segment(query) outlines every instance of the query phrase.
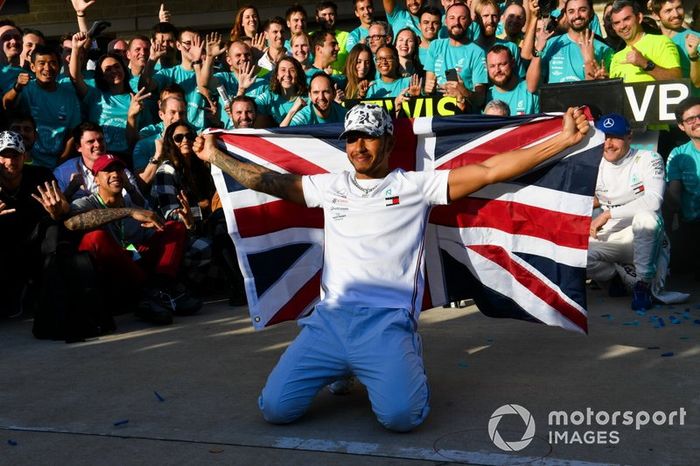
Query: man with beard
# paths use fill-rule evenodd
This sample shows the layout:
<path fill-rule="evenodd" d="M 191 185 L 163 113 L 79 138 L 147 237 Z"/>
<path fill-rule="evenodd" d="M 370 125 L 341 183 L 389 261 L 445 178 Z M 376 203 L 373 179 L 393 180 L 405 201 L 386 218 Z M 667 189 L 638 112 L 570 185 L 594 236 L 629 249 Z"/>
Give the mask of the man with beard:
<path fill-rule="evenodd" d="M 234 128 L 254 128 L 257 116 L 257 108 L 254 100 L 247 96 L 238 96 L 232 100 L 231 107 L 231 120 Z"/>
<path fill-rule="evenodd" d="M 496 33 L 500 18 L 499 7 L 496 0 L 484 0 L 476 5 L 476 22 L 480 29 L 480 33 L 474 42 L 477 46 L 478 44 L 486 54 L 495 45 L 502 45 L 509 49 L 516 65 L 517 76 L 521 79 L 525 77 L 526 70 L 520 59 L 520 48 L 514 43 L 497 37 Z"/>
<path fill-rule="evenodd" d="M 602 69 L 608 69 L 610 60 L 613 54 L 612 49 L 603 42 L 597 39 L 588 27 L 593 14 L 591 0 L 567 0 L 564 7 L 564 13 L 568 19 L 569 28 L 566 34 L 551 37 L 552 32 L 547 32 L 545 28 L 536 33 L 536 21 L 530 21 L 523 45 L 523 55 L 526 60 L 531 52 L 532 58 L 526 74 L 529 89 L 534 92 L 538 88 L 541 81 L 548 83 L 574 82 L 594 78 L 595 70 Z M 537 15 L 538 7 L 533 15 Z"/>
<path fill-rule="evenodd" d="M 681 65 L 682 77 L 690 79 L 692 84 L 692 94 L 696 96 L 700 96 L 700 33 L 684 28 L 685 11 L 682 0 L 652 0 L 652 11 L 659 17 L 663 34 L 671 39 L 678 49 Z"/>
<path fill-rule="evenodd" d="M 334 84 L 330 76 L 323 72 L 319 72 L 311 78 L 309 90 L 309 103 L 301 109 L 300 106 L 304 104 L 303 99 L 297 99 L 294 105 L 290 111 L 293 115 L 289 126 L 309 125 L 326 123 L 339 122 L 343 121 L 346 111 L 344 107 L 335 102 L 335 93 Z"/>
<path fill-rule="evenodd" d="M 394 124 L 387 111 L 378 105 L 360 104 L 352 108 L 345 119 L 342 139 L 346 139 L 346 154 L 353 169 L 342 172 L 308 176 L 276 173 L 260 166 L 242 162 L 217 150 L 214 135 L 199 136 L 193 147 L 199 158 L 220 168 L 246 188 L 266 193 L 307 207 L 324 209 L 324 242 L 321 299 L 309 316 L 299 321 L 301 331 L 270 374 L 258 400 L 258 405 L 266 421 L 277 424 L 288 424 L 302 417 L 321 388 L 336 379 L 353 375 L 365 386 L 378 423 L 392 431 L 409 431 L 421 424 L 430 412 L 430 395 L 417 325 L 425 283 L 423 254 L 428 215 L 432 206 L 447 204 L 491 184 L 514 178 L 584 139 L 589 126 L 582 112 L 569 109 L 564 117 L 562 132 L 534 146 L 493 156 L 479 163 L 448 170 L 413 172 L 390 168 L 390 158 L 395 142 Z"/>
<path fill-rule="evenodd" d="M 319 26 L 319 31 L 326 31 L 330 32 L 334 35 L 339 48 L 336 60 L 332 64 L 333 69 L 339 72 L 343 72 L 348 53 L 347 43 L 349 35 L 347 32 L 336 29 L 337 13 L 337 4 L 329 0 L 324 0 L 319 3 L 316 8 L 316 20 Z"/>
<path fill-rule="evenodd" d="M 397 4 L 397 0 L 383 0 L 383 4 L 387 17 L 392 29 L 395 33 L 405 28 L 410 28 L 418 35 L 420 35 L 419 21 L 420 19 L 418 15 L 425 2 L 422 0 L 405 0 L 405 7 Z"/>
<path fill-rule="evenodd" d="M 455 3 L 446 10 L 446 23 L 449 33 L 449 38 L 435 40 L 431 43 L 427 59 L 424 65 L 426 72 L 426 82 L 425 89 L 426 93 L 433 93 L 437 84 L 446 95 L 456 97 L 459 109 L 474 111 L 483 105 L 488 78 L 485 65 L 485 53 L 479 46 L 468 41 L 467 27 L 470 21 L 470 14 L 469 9 L 464 3 Z"/>
<path fill-rule="evenodd" d="M 526 82 L 518 79 L 514 72 L 515 63 L 510 51 L 506 46 L 498 44 L 492 47 L 487 54 L 487 67 L 489 78 L 493 85 L 487 90 L 486 101 L 489 102 L 496 99 L 507 103 L 510 109 L 510 115 L 519 115 L 535 113 L 539 113 L 539 100 L 538 96 L 529 90 Z"/>
<path fill-rule="evenodd" d="M 696 279 L 700 279 L 700 270 L 697 262 L 700 250 L 698 239 L 700 235 L 700 97 L 691 96 L 679 104 L 675 112 L 677 123 L 680 130 L 684 132 L 690 141 L 673 149 L 669 156 L 666 168 L 668 184 L 666 194 L 670 214 L 680 213 L 679 229 L 672 234 L 672 243 L 673 251 L 678 253 L 672 255 L 672 265 L 675 271 L 690 267 L 694 271 Z M 670 232 L 673 222 L 671 218 L 667 223 L 667 228 Z"/>
<path fill-rule="evenodd" d="M 658 81 L 679 79 L 681 75 L 680 59 L 677 47 L 667 36 L 648 34 L 644 32 L 642 25 L 643 16 L 637 4 L 627 0 L 619 0 L 612 5 L 611 16 L 612 25 L 617 35 L 625 41 L 626 47 L 613 56 L 610 66 L 610 78 L 623 78 L 624 82 L 635 82 Z"/>

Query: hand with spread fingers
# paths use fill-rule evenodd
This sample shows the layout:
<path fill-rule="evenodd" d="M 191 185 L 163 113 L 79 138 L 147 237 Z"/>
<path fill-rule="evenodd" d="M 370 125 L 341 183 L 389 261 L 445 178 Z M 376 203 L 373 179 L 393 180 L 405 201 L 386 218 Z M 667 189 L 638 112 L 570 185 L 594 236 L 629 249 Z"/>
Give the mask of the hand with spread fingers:
<path fill-rule="evenodd" d="M 66 198 L 60 189 L 56 180 L 49 182 L 45 182 L 43 188 L 41 185 L 37 186 L 38 194 L 32 194 L 32 197 L 39 202 L 54 220 L 59 220 L 70 211 L 70 206 Z"/>
<path fill-rule="evenodd" d="M 184 191 L 180 191 L 180 193 L 176 196 L 181 205 L 181 208 L 175 210 L 175 212 L 188 230 L 192 229 L 194 226 L 194 217 L 188 200 Z"/>
<path fill-rule="evenodd" d="M 141 226 L 145 228 L 152 228 L 162 232 L 164 223 L 164 221 L 159 215 L 152 211 L 143 209 L 134 209 L 130 216 L 135 220 L 141 222 Z"/>

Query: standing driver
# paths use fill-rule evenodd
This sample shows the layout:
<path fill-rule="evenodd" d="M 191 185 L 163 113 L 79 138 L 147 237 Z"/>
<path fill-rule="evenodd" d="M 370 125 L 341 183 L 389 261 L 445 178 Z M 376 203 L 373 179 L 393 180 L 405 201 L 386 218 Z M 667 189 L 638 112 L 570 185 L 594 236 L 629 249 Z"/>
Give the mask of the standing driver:
<path fill-rule="evenodd" d="M 590 128 L 582 111 L 569 109 L 564 118 L 562 132 L 548 140 L 531 147 L 496 155 L 483 162 L 450 170 L 411 172 L 389 168 L 389 156 L 395 143 L 392 119 L 381 106 L 360 103 L 347 113 L 341 138 L 346 139 L 346 153 L 355 171 L 307 176 L 277 173 L 259 166 L 242 162 L 219 151 L 213 135 L 199 136 L 193 147 L 198 157 L 219 167 L 246 187 L 310 207 L 322 207 L 325 214 L 325 243 L 321 300 L 311 315 L 299 321 L 301 332 L 283 355 L 269 377 L 259 399 L 259 405 L 265 419 L 272 423 L 289 423 L 303 415 L 320 389 L 337 379 L 353 375 L 366 386 L 374 413 L 382 426 L 395 431 L 409 431 L 422 423 L 429 413 L 429 393 L 417 324 L 424 286 L 424 243 L 428 214 L 433 205 L 446 204 L 493 183 L 504 181 L 524 173 L 563 150 L 580 142 Z"/>

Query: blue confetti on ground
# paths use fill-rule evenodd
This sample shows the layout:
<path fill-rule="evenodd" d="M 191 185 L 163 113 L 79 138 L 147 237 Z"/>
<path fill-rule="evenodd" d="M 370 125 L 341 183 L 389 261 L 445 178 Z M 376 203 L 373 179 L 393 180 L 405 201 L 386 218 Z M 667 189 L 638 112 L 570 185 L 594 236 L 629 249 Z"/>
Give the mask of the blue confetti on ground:
<path fill-rule="evenodd" d="M 661 357 L 670 357 L 674 356 L 674 352 L 665 352 L 667 353 L 663 353 L 662 352 Z"/>
<path fill-rule="evenodd" d="M 459 362 L 458 366 L 462 368 L 467 368 L 469 367 L 467 363 L 462 361 L 460 362 Z"/>
<path fill-rule="evenodd" d="M 656 328 L 660 328 L 665 326 L 665 324 L 663 318 L 658 318 Z"/>
<path fill-rule="evenodd" d="M 609 321 L 614 319 L 614 317 L 610 314 L 602 314 L 604 315 L 600 315 L 602 316 L 600 317 L 607 318 L 608 321 L 609 319 Z"/>
<path fill-rule="evenodd" d="M 639 326 L 640 324 L 638 320 L 633 320 L 635 321 L 624 322 L 623 325 L 628 326 Z"/>
<path fill-rule="evenodd" d="M 696 325 L 700 325 L 700 319 L 696 319 L 695 321 L 694 319 L 694 324 Z"/>
<path fill-rule="evenodd" d="M 487 341 L 487 343 L 493 343 L 494 341 L 494 339 L 493 338 L 489 338 L 485 341 Z"/>
<path fill-rule="evenodd" d="M 157 391 L 155 391 L 153 392 L 156 397 L 160 402 L 164 402 L 165 400 L 165 398 L 160 395 Z"/>
<path fill-rule="evenodd" d="M 637 315 L 644 317 L 646 315 L 646 311 L 644 310 L 638 310 L 636 311 L 635 311 Z"/>
<path fill-rule="evenodd" d="M 670 316 L 669 319 L 672 324 L 676 325 L 681 324 L 681 321 L 677 318 L 674 316 Z"/>
<path fill-rule="evenodd" d="M 7 442 L 10 446 L 17 446 L 18 444 L 18 442 L 17 441 L 12 439 L 8 439 Z"/>
<path fill-rule="evenodd" d="M 690 338 L 687 336 L 681 336 L 680 339 L 683 340 L 687 340 Z"/>
<path fill-rule="evenodd" d="M 125 425 L 129 423 L 129 420 L 127 419 L 123 420 L 120 420 L 113 423 L 114 426 L 121 426 Z"/>

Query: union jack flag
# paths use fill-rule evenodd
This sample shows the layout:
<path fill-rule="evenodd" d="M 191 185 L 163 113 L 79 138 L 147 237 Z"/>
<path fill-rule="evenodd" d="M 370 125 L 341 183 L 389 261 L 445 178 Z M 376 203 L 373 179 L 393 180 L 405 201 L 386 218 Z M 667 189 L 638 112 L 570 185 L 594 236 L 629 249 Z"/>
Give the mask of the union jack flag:
<path fill-rule="evenodd" d="M 587 332 L 585 269 L 594 188 L 601 154 L 602 136 L 592 130 L 584 141 L 517 179 L 489 186 L 447 206 L 433 207 L 426 236 L 426 289 L 423 299 L 423 310 L 468 298 L 474 299 L 481 312 L 491 317 L 508 317 L 554 325 L 583 333 Z M 323 212 L 249 190 L 213 166 L 212 171 L 225 212 L 245 282 L 251 318 L 256 329 L 308 315 L 319 300 L 321 272 L 323 265 Z M 397 142 L 390 159 L 392 167 L 408 170 L 449 169 L 487 159 L 492 155 L 536 144 L 560 132 L 562 116 L 546 115 L 504 118 L 464 115 L 447 118 L 425 118 L 396 120 L 395 133 Z M 340 135 L 342 123 L 316 126 L 254 130 L 216 131 L 220 144 L 230 155 L 283 173 L 314 174 L 351 170 Z"/>

